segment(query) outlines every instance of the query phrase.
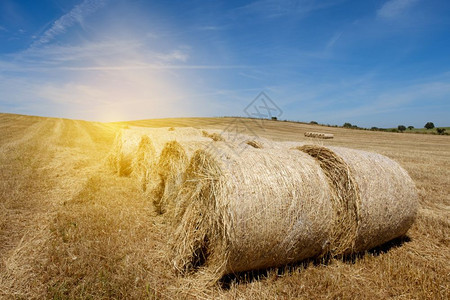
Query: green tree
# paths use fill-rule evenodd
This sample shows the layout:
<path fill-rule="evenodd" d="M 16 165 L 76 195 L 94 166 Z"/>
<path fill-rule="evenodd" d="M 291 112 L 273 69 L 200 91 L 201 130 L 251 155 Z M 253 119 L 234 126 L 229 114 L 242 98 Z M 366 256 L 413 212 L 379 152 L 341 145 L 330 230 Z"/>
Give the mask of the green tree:
<path fill-rule="evenodd" d="M 408 126 L 409 131 L 410 130 L 414 129 L 414 126 Z"/>
<path fill-rule="evenodd" d="M 433 129 L 435 126 L 433 122 L 427 122 L 424 127 L 425 128 L 428 130 L 429 129 Z"/>
<path fill-rule="evenodd" d="M 445 134 L 446 129 L 444 128 L 438 128 L 436 129 L 438 134 L 441 135 Z"/>
<path fill-rule="evenodd" d="M 403 125 L 398 125 L 398 131 L 402 132 L 406 130 L 406 127 Z"/>
<path fill-rule="evenodd" d="M 317 124 L 319 123 L 315 121 L 311 121 L 310 124 Z"/>
<path fill-rule="evenodd" d="M 347 122 L 343 124 L 343 127 L 346 128 L 352 128 L 352 124 Z"/>

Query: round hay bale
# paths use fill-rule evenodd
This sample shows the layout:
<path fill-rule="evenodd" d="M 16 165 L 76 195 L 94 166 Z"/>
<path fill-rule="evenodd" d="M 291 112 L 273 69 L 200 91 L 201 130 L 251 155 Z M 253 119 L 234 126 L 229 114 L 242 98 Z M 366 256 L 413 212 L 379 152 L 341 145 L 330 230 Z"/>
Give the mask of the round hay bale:
<path fill-rule="evenodd" d="M 306 143 L 304 142 L 285 141 L 279 141 L 277 142 L 273 142 L 271 143 L 271 147 L 274 149 L 280 150 L 293 149 L 304 145 Z"/>
<path fill-rule="evenodd" d="M 334 135 L 332 134 L 327 133 L 313 132 L 305 132 L 305 137 L 311 137 L 316 138 L 329 139 L 334 138 Z"/>
<path fill-rule="evenodd" d="M 156 152 L 154 147 L 149 137 L 143 134 L 139 143 L 138 148 L 134 156 L 132 163 L 132 174 L 137 180 L 139 184 L 143 191 L 145 191 L 148 183 L 152 175 L 151 175 L 155 168 L 156 158 Z"/>
<path fill-rule="evenodd" d="M 121 176 L 129 176 L 132 171 L 132 163 L 135 152 L 137 149 L 141 136 L 141 135 L 133 131 L 128 130 L 120 130 L 117 134 L 113 146 L 113 148 L 109 156 L 108 161 L 110 165 L 114 172 Z"/>
<path fill-rule="evenodd" d="M 315 145 L 306 145 L 297 148 L 313 157 L 317 160 L 325 174 L 331 189 L 331 202 L 333 206 L 333 225 L 330 234 L 329 253 L 334 256 L 340 255 L 353 250 L 356 237 L 359 220 L 359 206 L 360 201 L 357 186 L 346 163 L 327 148 Z"/>
<path fill-rule="evenodd" d="M 196 140 L 209 141 L 211 140 L 203 137 L 200 130 L 190 127 L 184 127 L 171 131 L 170 132 L 168 127 L 160 128 L 133 127 L 129 129 L 119 131 L 116 136 L 112 151 L 108 158 L 108 163 L 115 172 L 122 176 L 129 176 L 133 171 L 133 162 L 138 151 L 140 141 L 142 136 L 148 136 L 153 145 L 155 158 L 156 156 L 156 159 L 167 141 L 176 140 Z"/>
<path fill-rule="evenodd" d="M 305 146 L 299 149 L 310 154 L 318 159 L 325 171 L 330 170 L 336 174 L 343 173 L 345 180 L 338 185 L 344 184 L 347 180 L 346 193 L 354 188 L 357 194 L 356 198 L 359 203 L 353 204 L 354 196 L 348 194 L 345 198 L 351 201 L 347 205 L 357 208 L 356 214 L 358 219 L 358 225 L 353 249 L 346 252 L 357 252 L 373 248 L 405 234 L 414 222 L 418 207 L 418 196 L 414 183 L 406 171 L 396 162 L 380 154 L 358 150 L 336 147 Z"/>
<path fill-rule="evenodd" d="M 120 152 L 120 148 L 122 136 L 122 131 L 118 131 L 116 134 L 112 147 L 112 148 L 107 157 L 107 164 L 112 171 L 114 173 L 118 173 L 118 156 Z"/>
<path fill-rule="evenodd" d="M 204 150 L 197 150 L 190 161 L 176 204 L 175 218 L 178 224 L 171 242 L 173 253 L 173 265 L 178 272 L 185 274 L 203 267 L 216 273 L 218 278 L 228 273 L 279 266 L 320 255 L 327 249 L 333 209 L 329 200 L 331 192 L 321 168 L 313 158 L 306 154 L 298 151 L 284 152 L 249 148 L 238 156 L 228 152 L 219 156 Z"/>
<path fill-rule="evenodd" d="M 160 214 L 169 211 L 173 211 L 174 202 L 183 179 L 184 174 L 189 162 L 189 159 L 196 150 L 207 147 L 208 143 L 204 141 L 197 141 L 171 141 L 166 143 L 159 157 L 155 170 L 155 176 L 153 176 L 149 191 L 156 210 Z"/>
<path fill-rule="evenodd" d="M 165 127 L 166 128 L 154 128 L 146 133 L 153 142 L 158 158 L 166 143 L 170 141 L 177 141 L 181 142 L 188 141 L 202 141 L 207 142 L 211 141 L 210 139 L 202 136 L 201 130 L 195 128 L 189 127 L 175 127 L 173 131 L 169 131 L 169 128 Z"/>
<path fill-rule="evenodd" d="M 169 200 L 173 198 L 168 195 L 174 193 L 176 189 L 181 183 L 182 177 L 188 163 L 188 157 L 182 146 L 177 141 L 172 141 L 166 143 L 160 155 L 156 168 L 157 178 L 154 183 L 154 187 L 151 192 L 152 193 L 153 203 L 158 213 L 164 213 L 172 203 Z"/>

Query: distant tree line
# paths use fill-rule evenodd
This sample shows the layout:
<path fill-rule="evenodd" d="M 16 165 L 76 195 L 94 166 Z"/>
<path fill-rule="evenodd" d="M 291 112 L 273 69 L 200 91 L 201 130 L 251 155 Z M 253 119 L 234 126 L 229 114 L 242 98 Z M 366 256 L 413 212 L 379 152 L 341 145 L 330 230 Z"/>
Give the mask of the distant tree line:
<path fill-rule="evenodd" d="M 386 128 L 371 127 L 369 130 L 374 131 L 397 132 L 404 133 L 408 128 L 411 132 L 415 127 L 411 125 L 409 126 L 402 125 L 398 125 L 397 128 L 386 129 Z M 347 122 L 342 125 L 343 129 L 344 128 L 368 130 L 367 128 L 362 128 L 348 122 Z M 448 135 L 445 128 L 436 128 L 436 133 L 440 135 Z M 427 122 L 424 126 L 427 130 L 435 128 L 435 126 L 433 122 Z M 420 131 L 416 131 L 413 133 L 421 133 Z M 313 122 L 310 123 L 313 124 Z"/>
<path fill-rule="evenodd" d="M 397 128 L 389 128 L 391 129 L 375 127 L 367 128 L 357 126 L 357 125 L 346 122 L 341 126 L 336 125 L 324 124 L 319 123 L 316 121 L 310 121 L 309 124 L 329 127 L 339 127 L 352 129 L 367 130 L 375 131 L 392 132 L 397 132 L 404 133 L 408 128 L 411 133 L 415 127 L 411 125 L 407 126 L 403 125 L 398 125 Z M 435 129 L 437 130 L 430 133 L 434 134 L 445 135 L 449 135 L 445 128 L 437 128 Z M 428 130 L 435 128 L 434 122 L 427 122 L 423 127 Z M 279 121 L 288 122 L 308 124 L 305 122 L 288 120 L 284 119 Z M 247 118 L 249 117 L 233 116 L 224 116 L 224 118 Z M 271 117 L 270 120 L 278 121 L 278 118 L 276 117 Z M 416 133 L 425 133 L 422 131 L 413 131 Z M 252 119 L 262 119 L 260 118 L 249 118 Z"/>

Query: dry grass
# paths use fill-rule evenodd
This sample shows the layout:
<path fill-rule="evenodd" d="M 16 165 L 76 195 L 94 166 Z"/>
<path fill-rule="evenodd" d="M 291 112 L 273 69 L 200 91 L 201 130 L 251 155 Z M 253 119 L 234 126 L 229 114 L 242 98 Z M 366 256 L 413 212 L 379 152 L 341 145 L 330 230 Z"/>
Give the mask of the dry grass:
<path fill-rule="evenodd" d="M 398 240 L 348 260 L 332 260 L 309 261 L 281 269 L 269 269 L 225 278 L 222 286 L 205 287 L 201 278 L 182 278 L 173 274 L 167 254 L 172 225 L 166 218 L 155 214 L 152 205 L 137 186 L 134 178 L 117 176 L 107 171 L 105 154 L 111 149 L 116 132 L 121 126 L 164 127 L 192 126 L 212 130 L 225 128 L 231 120 L 222 118 L 148 120 L 114 124 L 104 124 L 3 114 L 0 118 L 0 270 L 0 299 L 17 299 L 117 298 L 126 299 L 151 298 L 175 299 L 195 298 L 260 299 L 288 298 L 311 299 L 386 299 L 449 299 L 450 250 L 449 235 L 450 140 L 448 136 L 412 135 L 320 127 L 312 125 L 267 121 L 262 128 L 252 120 L 240 120 L 260 137 L 282 141 L 306 141 L 300 135 L 307 131 L 324 131 L 335 134 L 334 140 L 320 140 L 324 146 L 342 146 L 378 152 L 395 160 L 410 174 L 419 191 L 419 209 L 416 222 L 408 232 L 409 239 Z"/>

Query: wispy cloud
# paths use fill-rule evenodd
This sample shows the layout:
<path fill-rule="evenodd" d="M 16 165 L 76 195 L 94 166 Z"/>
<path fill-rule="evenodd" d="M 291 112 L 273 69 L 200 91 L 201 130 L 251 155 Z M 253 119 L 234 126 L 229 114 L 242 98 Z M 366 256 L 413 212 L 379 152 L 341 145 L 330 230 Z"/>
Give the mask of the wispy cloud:
<path fill-rule="evenodd" d="M 168 65 L 146 64 L 142 64 L 138 65 L 113 65 L 109 66 L 75 67 L 66 67 L 60 68 L 60 70 L 77 71 L 112 71 L 127 70 L 131 71 L 136 70 L 209 70 L 232 69 L 242 69 L 249 68 L 249 66 L 243 65 Z"/>
<path fill-rule="evenodd" d="M 52 24 L 52 26 L 41 35 L 32 45 L 32 47 L 42 45 L 47 43 L 51 41 L 59 35 L 65 33 L 67 29 L 77 24 L 82 24 L 84 19 L 85 18 L 96 11 L 102 7 L 106 4 L 107 0 L 84 0 L 81 4 L 77 5 L 70 11 L 66 14 L 62 16 Z"/>
<path fill-rule="evenodd" d="M 331 7 L 343 2 L 342 0 L 326 0 L 322 1 L 314 0 L 258 0 L 244 6 L 238 8 L 236 12 L 243 14 L 252 14 L 256 13 L 269 18 L 278 17 L 289 14 L 306 14 L 314 11 L 323 9 Z"/>
<path fill-rule="evenodd" d="M 63 115 L 67 117 L 109 121 L 153 117 L 180 116 L 199 107 L 205 110 L 209 109 L 210 105 L 199 105 L 199 100 L 190 96 L 200 91 L 186 83 L 194 72 L 233 69 L 247 69 L 242 65 L 188 64 L 190 47 L 183 45 L 168 46 L 163 49 L 154 50 L 144 39 L 138 37 L 134 38 L 116 35 L 114 40 L 108 39 L 91 41 L 87 40 L 75 45 L 64 45 L 53 43 L 30 48 L 25 51 L 0 57 L 0 90 L 4 99 L 0 104 L 0 111 L 12 111 L 20 113 Z M 40 107 L 35 106 L 37 102 L 42 103 Z M 153 109 L 157 106 L 158 110 Z"/>
<path fill-rule="evenodd" d="M 388 0 L 377 12 L 377 16 L 382 18 L 389 19 L 395 18 L 402 15 L 405 12 L 418 2 L 420 0 Z"/>
<path fill-rule="evenodd" d="M 185 51 L 179 50 L 175 50 L 171 52 L 166 54 L 162 54 L 158 56 L 158 60 L 159 59 L 163 61 L 169 61 L 167 62 L 178 61 L 185 62 L 188 60 L 189 56 L 189 54 Z"/>
<path fill-rule="evenodd" d="M 154 51 L 142 39 L 136 38 L 122 38 L 118 36 L 114 40 L 86 41 L 84 43 L 75 45 L 68 45 L 50 44 L 39 47 L 33 47 L 17 53 L 8 55 L 4 59 L 0 58 L 0 72 L 36 72 L 73 71 L 77 72 L 84 71 L 122 71 L 145 70 L 209 70 L 232 69 L 247 69 L 252 67 L 248 65 L 224 64 L 192 64 L 187 63 L 190 57 L 189 52 L 190 46 L 178 46 L 170 48 L 165 51 Z"/>
<path fill-rule="evenodd" d="M 218 26 L 209 25 L 205 26 L 201 26 L 197 27 L 197 30 L 210 31 L 215 31 L 222 30 L 226 28 L 225 26 Z"/>
<path fill-rule="evenodd" d="M 1 26 L 0 27 L 0 31 L 5 31 L 6 33 L 7 29 L 5 27 Z"/>
<path fill-rule="evenodd" d="M 332 48 L 335 44 L 341 37 L 343 33 L 344 32 L 337 32 L 337 34 L 336 32 L 328 42 L 326 46 L 326 50 L 328 50 Z"/>

